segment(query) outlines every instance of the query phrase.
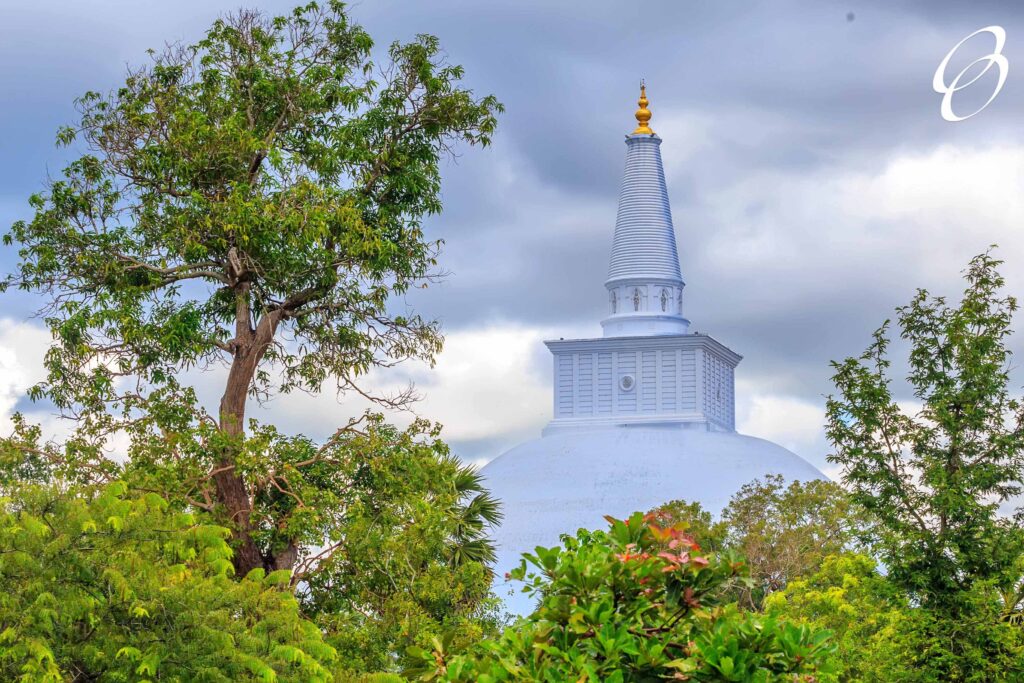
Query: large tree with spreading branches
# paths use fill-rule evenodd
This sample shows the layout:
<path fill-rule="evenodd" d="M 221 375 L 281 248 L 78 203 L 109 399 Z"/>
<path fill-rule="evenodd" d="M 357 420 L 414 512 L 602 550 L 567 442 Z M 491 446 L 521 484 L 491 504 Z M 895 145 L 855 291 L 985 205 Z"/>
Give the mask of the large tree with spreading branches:
<path fill-rule="evenodd" d="M 79 99 L 80 122 L 59 132 L 59 142 L 80 154 L 31 201 L 35 216 L 15 224 L 4 239 L 21 250 L 17 270 L 3 284 L 38 294 L 56 342 L 47 356 L 48 379 L 32 391 L 78 421 L 74 436 L 59 448 L 33 445 L 32 433 L 7 442 L 48 462 L 67 480 L 95 481 L 119 477 L 214 516 L 231 531 L 235 571 L 308 569 L 341 548 L 337 528 L 352 499 L 347 492 L 372 485 L 372 470 L 352 459 L 369 445 L 414 450 L 421 447 L 371 417 L 349 420 L 324 444 L 286 435 L 246 419 L 250 402 L 281 392 L 335 390 L 354 393 L 386 406 L 405 407 L 413 394 L 375 395 L 363 383 L 367 371 L 409 359 L 431 360 L 442 345 L 437 324 L 394 306 L 395 296 L 426 283 L 435 273 L 438 242 L 426 238 L 422 221 L 441 210 L 439 164 L 457 144 L 488 145 L 501 105 L 491 96 L 477 97 L 462 84 L 463 70 L 446 62 L 435 38 L 426 35 L 387 48 L 381 65 L 371 61 L 372 39 L 349 19 L 342 4 L 333 0 L 277 17 L 244 10 L 215 22 L 203 40 L 152 52 L 149 65 L 130 70 L 123 85 L 107 95 L 91 91 Z M 482 524 L 497 514 L 476 479 L 462 492 L 479 500 L 460 509 L 454 561 L 488 559 L 488 548 L 480 546 Z M 219 405 L 203 405 L 186 378 L 187 370 L 224 365 Z M 104 450 L 117 433 L 130 437 L 130 465 L 119 465 Z"/>

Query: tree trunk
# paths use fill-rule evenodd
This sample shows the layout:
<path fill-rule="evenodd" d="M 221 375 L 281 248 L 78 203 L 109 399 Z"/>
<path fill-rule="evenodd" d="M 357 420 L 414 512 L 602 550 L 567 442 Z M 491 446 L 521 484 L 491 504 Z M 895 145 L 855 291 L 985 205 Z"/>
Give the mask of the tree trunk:
<path fill-rule="evenodd" d="M 220 431 L 231 439 L 220 455 L 215 469 L 214 480 L 219 502 L 225 509 L 235 542 L 234 566 L 238 576 L 243 576 L 253 569 L 263 566 L 263 559 L 252 538 L 251 515 L 251 505 L 245 481 L 234 465 L 244 434 L 244 411 L 251 375 L 247 382 L 244 377 L 244 368 L 236 369 L 239 365 L 240 350 L 236 354 L 220 405 Z"/>
<path fill-rule="evenodd" d="M 228 438 L 214 471 L 213 477 L 218 501 L 225 509 L 235 543 L 234 567 L 238 576 L 244 576 L 256 568 L 290 568 L 294 560 L 286 567 L 277 567 L 274 558 L 264 558 L 252 538 L 252 503 L 247 485 L 243 477 L 235 468 L 235 462 L 244 438 L 244 423 L 247 398 L 258 365 L 273 340 L 281 313 L 275 312 L 262 317 L 255 330 L 251 328 L 248 301 L 248 283 L 242 283 L 236 292 L 236 336 L 233 342 L 234 354 L 225 389 L 220 402 L 219 428 L 221 433 Z"/>

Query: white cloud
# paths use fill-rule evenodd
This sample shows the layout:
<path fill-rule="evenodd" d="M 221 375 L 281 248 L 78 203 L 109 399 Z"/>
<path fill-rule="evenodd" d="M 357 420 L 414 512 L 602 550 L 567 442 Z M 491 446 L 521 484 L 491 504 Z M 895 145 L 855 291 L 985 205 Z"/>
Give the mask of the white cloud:
<path fill-rule="evenodd" d="M 424 364 L 409 364 L 389 370 L 372 372 L 366 381 L 370 391 L 391 392 L 414 382 L 422 398 L 414 407 L 415 414 L 443 424 L 445 437 L 451 440 L 489 439 L 508 434 L 538 433 L 551 416 L 551 393 L 543 341 L 554 335 L 542 329 L 503 324 L 449 334 L 432 370 Z M 50 343 L 50 334 L 39 325 L 0 318 L 0 428 L 9 429 L 11 415 L 30 387 L 46 377 L 42 359 Z M 301 392 L 273 398 L 263 409 L 254 406 L 250 415 L 272 421 L 288 431 L 299 431 L 316 436 L 328 435 L 349 416 L 358 415 L 369 407 L 369 402 L 356 396 L 312 395 Z M 192 372 L 189 379 L 195 383 L 208 410 L 215 409 L 225 370 L 216 367 L 207 373 Z M 49 422 L 49 413 L 28 409 L 30 420 Z M 412 416 L 392 415 L 396 422 L 408 422 Z"/>
<path fill-rule="evenodd" d="M 444 424 L 444 438 L 450 441 L 466 441 L 536 433 L 550 418 L 551 397 L 546 364 L 540 365 L 543 339 L 551 337 L 543 329 L 506 325 L 493 325 L 484 328 L 464 330 L 447 335 L 444 349 L 432 369 L 423 364 L 409 363 L 393 369 L 374 371 L 366 378 L 365 387 L 373 393 L 384 394 L 398 391 L 413 382 L 422 399 L 412 407 L 415 414 Z M 285 430 L 301 432 L 318 438 L 327 435 L 349 417 L 357 415 L 370 406 L 364 399 L 350 395 L 338 397 L 328 392 L 320 395 L 298 393 L 275 398 L 263 408 L 252 411 L 254 416 L 280 424 Z M 202 379 L 208 390 L 203 394 L 213 399 L 217 374 Z M 408 422 L 412 415 L 394 414 L 390 416 L 398 423 Z"/>
<path fill-rule="evenodd" d="M 747 382 L 739 381 L 737 389 L 737 427 L 740 432 L 775 442 L 813 461 L 818 462 L 816 450 L 823 440 L 824 408 L 823 402 L 813 403 L 794 396 L 773 394 Z"/>
<path fill-rule="evenodd" d="M 19 401 L 23 399 L 28 389 L 45 377 L 43 362 L 45 353 L 50 343 L 50 334 L 41 326 L 24 322 L 19 322 L 6 318 L 0 318 L 0 434 L 7 433 L 12 427 L 10 419 Z"/>
<path fill-rule="evenodd" d="M 71 421 L 60 417 L 56 410 L 27 400 L 27 390 L 47 377 L 44 365 L 45 354 L 52 342 L 51 333 L 41 325 L 29 322 L 19 322 L 6 318 L 0 318 L 0 435 L 7 436 L 13 427 L 12 416 L 19 410 L 30 424 L 41 425 L 43 439 L 58 441 L 69 435 L 74 426 Z M 107 441 L 106 450 L 110 456 L 119 459 L 126 457 L 129 443 L 126 434 L 120 433 L 109 436 Z"/>
<path fill-rule="evenodd" d="M 827 463 L 823 466 L 819 466 L 820 471 L 828 478 L 835 482 L 840 482 L 843 469 L 841 465 L 832 463 Z"/>
<path fill-rule="evenodd" d="M 997 242 L 1000 246 L 999 256 L 1013 263 L 1024 263 L 1024 237 L 1019 228 L 1024 218 L 1024 198 L 1019 189 L 1024 180 L 1024 146 L 1013 145 L 968 148 L 945 145 L 923 153 L 896 155 L 875 171 L 853 170 L 843 166 L 809 175 L 805 170 L 752 172 L 730 187 L 709 196 L 707 210 L 723 228 L 710 232 L 708 255 L 724 272 L 758 276 L 780 284 L 779 298 L 794 293 L 799 300 L 842 289 L 848 294 L 878 277 L 908 286 L 957 281 L 968 257 Z"/>
<path fill-rule="evenodd" d="M 753 173 L 707 199 L 709 210 L 724 229 L 712 232 L 707 245 L 708 268 L 736 280 L 754 275 L 771 285 L 767 313 L 785 306 L 798 312 L 807 302 L 833 299 L 849 305 L 855 292 L 893 288 L 896 303 L 907 299 L 915 286 L 924 286 L 955 299 L 966 259 L 995 242 L 1000 245 L 997 255 L 1012 264 L 1024 263 L 1024 238 L 1019 228 L 1024 218 L 1024 196 L 1018 191 L 1024 180 L 1024 147 L 1015 145 L 968 148 L 944 145 L 927 152 L 896 155 L 874 173 L 841 167 L 812 177 L 802 171 Z M 824 461 L 828 448 L 823 435 L 824 402 L 805 388 L 786 387 L 784 394 L 761 383 L 740 383 L 737 411 L 741 431 L 773 440 L 797 452 L 833 476 L 838 472 Z M 1003 268 L 1011 291 L 1024 287 L 1019 268 Z M 920 409 L 919 401 L 900 401 L 900 407 L 912 416 Z M 772 368 L 747 368 L 760 378 L 772 376 Z M 858 349 L 867 343 L 867 329 L 862 330 L 863 339 L 850 346 Z M 891 315 L 891 310 L 879 309 L 877 319 Z M 850 351 L 836 348 L 835 355 Z"/>
<path fill-rule="evenodd" d="M 504 432 L 517 432 L 541 425 L 550 419 L 551 394 L 548 376 L 534 362 L 544 339 L 550 337 L 541 329 L 510 326 L 494 326 L 479 330 L 469 330 L 450 335 L 433 371 L 416 373 L 413 377 L 425 394 L 421 412 L 445 424 L 448 438 L 463 440 L 489 438 Z"/>
<path fill-rule="evenodd" d="M 423 399 L 414 405 L 414 413 L 445 425 L 444 437 L 451 441 L 524 438 L 537 434 L 550 417 L 551 394 L 543 340 L 552 336 L 546 330 L 507 324 L 450 333 L 434 368 L 412 363 L 388 370 L 374 371 L 367 379 L 367 387 L 374 392 L 388 392 L 403 388 L 409 382 L 414 382 Z M 43 359 L 51 340 L 48 330 L 37 324 L 0 319 L 0 432 L 10 430 L 12 416 L 29 387 L 45 378 Z M 358 396 L 336 396 L 329 392 L 319 395 L 299 393 L 277 397 L 262 408 L 253 406 L 249 415 L 277 424 L 287 432 L 302 432 L 322 439 L 348 418 L 359 414 L 370 405 Z M 216 367 L 205 373 L 193 372 L 190 378 L 196 385 L 202 401 L 210 411 L 215 409 L 225 369 Z M 69 426 L 45 409 L 34 410 L 29 404 L 24 411 L 30 421 L 42 423 L 46 437 L 61 437 Z M 411 415 L 391 414 L 395 422 L 407 423 Z"/>

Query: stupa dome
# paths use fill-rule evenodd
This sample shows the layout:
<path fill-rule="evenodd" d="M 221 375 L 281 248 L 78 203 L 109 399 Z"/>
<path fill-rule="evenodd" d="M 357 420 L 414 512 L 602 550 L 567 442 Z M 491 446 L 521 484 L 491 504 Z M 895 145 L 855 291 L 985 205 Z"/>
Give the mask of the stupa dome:
<path fill-rule="evenodd" d="M 732 432 L 666 427 L 614 427 L 610 428 L 552 434 L 518 445 L 487 465 L 484 471 L 490 491 L 503 502 L 505 520 L 497 531 L 498 553 L 496 589 L 512 612 L 527 613 L 531 607 L 528 597 L 518 594 L 519 583 L 503 581 L 504 574 L 519 563 L 521 552 L 531 552 L 537 546 L 558 546 L 560 535 L 581 528 L 605 528 L 604 514 L 622 518 L 636 511 L 646 511 L 671 500 L 699 501 L 704 508 L 716 515 L 743 484 L 768 474 L 780 474 L 788 481 L 807 481 L 824 477 L 819 471 L 794 453 L 769 441 Z"/>

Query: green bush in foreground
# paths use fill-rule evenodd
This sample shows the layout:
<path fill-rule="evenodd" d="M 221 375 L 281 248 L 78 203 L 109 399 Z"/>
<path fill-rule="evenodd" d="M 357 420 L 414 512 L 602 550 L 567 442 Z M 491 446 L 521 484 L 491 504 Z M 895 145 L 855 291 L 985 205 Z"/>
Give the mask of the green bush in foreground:
<path fill-rule="evenodd" d="M 832 649 L 826 632 L 788 624 L 773 617 L 741 612 L 734 604 L 722 604 L 735 584 L 749 581 L 745 564 L 731 554 L 707 555 L 679 528 L 664 528 L 637 512 L 626 521 L 610 519 L 609 531 L 579 531 L 575 537 L 563 536 L 563 547 L 537 548 L 513 574 L 541 602 L 535 612 L 506 630 L 499 640 L 484 642 L 465 655 L 447 656 L 440 641 L 433 652 L 415 651 L 424 661 L 422 680 L 494 682 L 511 680 L 600 682 L 651 681 L 670 679 L 697 681 L 815 681 Z M 536 569 L 528 573 L 527 561 Z"/>
<path fill-rule="evenodd" d="M 130 498 L 123 483 L 114 483 L 94 495 L 70 494 L 47 487 L 24 487 L 0 502 L 0 576 L 4 577 L 0 600 L 0 680 L 62 683 L 67 680 L 128 681 L 330 681 L 337 656 L 313 623 L 302 617 L 289 587 L 290 572 L 255 570 L 241 580 L 234 579 L 227 529 L 196 522 L 191 515 L 170 510 L 163 498 L 154 494 Z"/>

